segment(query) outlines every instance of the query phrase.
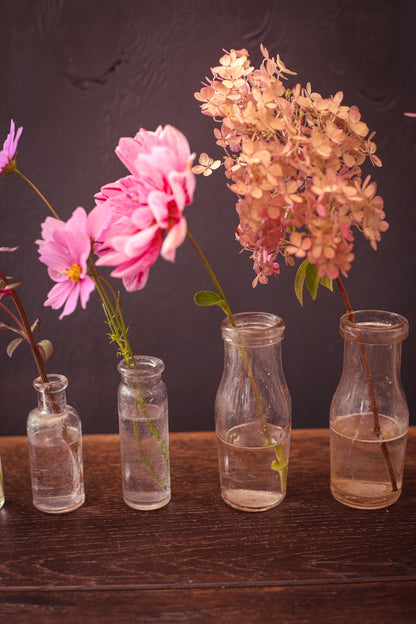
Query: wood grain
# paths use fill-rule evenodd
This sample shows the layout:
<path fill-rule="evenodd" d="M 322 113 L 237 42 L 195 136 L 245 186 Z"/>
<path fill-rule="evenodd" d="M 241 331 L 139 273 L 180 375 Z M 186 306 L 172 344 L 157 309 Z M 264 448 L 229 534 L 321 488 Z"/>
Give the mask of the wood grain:
<path fill-rule="evenodd" d="M 90 612 L 100 613 L 100 622 L 111 621 L 104 605 L 111 603 L 120 613 L 144 609 L 147 615 L 139 621 L 232 621 L 247 596 L 247 622 L 256 621 L 255 614 L 274 614 L 275 605 L 287 605 L 286 622 L 314 621 L 300 618 L 301 611 L 306 614 L 311 603 L 318 613 L 335 608 L 340 599 L 349 607 L 342 617 L 330 622 L 347 621 L 346 612 L 353 618 L 356 592 L 376 604 L 366 622 L 376 621 L 375 614 L 391 614 L 399 604 L 403 620 L 390 618 L 390 622 L 405 622 L 409 608 L 415 613 L 416 556 L 415 541 L 416 430 L 412 429 L 409 439 L 403 494 L 394 505 L 383 510 L 363 511 L 349 509 L 334 500 L 329 491 L 329 443 L 327 430 L 297 430 L 293 431 L 287 497 L 280 506 L 264 513 L 253 514 L 236 511 L 223 503 L 219 490 L 215 437 L 214 433 L 176 433 L 171 435 L 172 500 L 166 508 L 151 512 L 141 512 L 130 509 L 122 501 L 118 436 L 84 436 L 84 462 L 87 501 L 83 507 L 67 515 L 53 516 L 38 511 L 32 506 L 26 443 L 24 438 L 2 438 L 0 443 L 6 490 L 6 503 L 0 515 L 0 614 L 8 614 L 17 624 L 19 608 L 44 622 L 53 621 L 51 614 L 58 612 L 69 621 L 78 602 L 85 606 L 84 615 Z M 294 608 L 300 599 L 303 606 L 300 612 Z M 117 616 L 117 622 L 129 621 Z M 188 619 L 179 619 L 186 612 Z M 44 612 L 46 620 L 37 615 Z"/>
<path fill-rule="evenodd" d="M 143 591 L 27 592 L 0 593 L 0 614 L 14 624 L 57 624 L 96 624 L 129 624 L 133 622 L 147 623 L 152 622 L 173 624 L 179 622 L 213 624 L 261 624 L 265 623 L 294 624 L 314 623 L 325 624 L 406 624 L 413 623 L 416 612 L 416 582 L 394 583 L 376 584 L 317 585 L 293 587 L 193 589 Z"/>

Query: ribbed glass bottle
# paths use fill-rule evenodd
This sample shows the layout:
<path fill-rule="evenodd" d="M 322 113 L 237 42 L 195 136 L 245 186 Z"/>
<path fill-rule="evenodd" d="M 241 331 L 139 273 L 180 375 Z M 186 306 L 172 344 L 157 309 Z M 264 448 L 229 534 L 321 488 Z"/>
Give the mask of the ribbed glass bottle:
<path fill-rule="evenodd" d="M 225 352 L 223 374 L 216 397 L 215 411 L 221 494 L 225 502 L 235 508 L 245 511 L 264 511 L 281 503 L 285 498 L 291 424 L 291 401 L 282 366 L 281 347 L 285 326 L 284 321 L 275 315 L 261 312 L 248 312 L 235 315 L 236 328 L 228 318 L 223 320 L 221 328 Z"/>
<path fill-rule="evenodd" d="M 66 403 L 66 390 L 68 382 L 65 376 L 48 374 L 48 383 L 43 382 L 39 376 L 33 384 L 38 394 L 38 407 L 30 412 L 27 422 L 27 435 L 29 450 L 33 503 L 37 509 L 50 513 L 65 513 L 76 509 L 82 505 L 85 499 L 83 475 L 82 442 L 81 422 L 76 411 Z"/>
<path fill-rule="evenodd" d="M 331 404 L 330 421 L 331 492 L 338 501 L 348 506 L 363 509 L 375 509 L 389 506 L 398 499 L 401 493 L 406 444 L 409 421 L 409 412 L 400 377 L 402 342 L 408 335 L 408 321 L 403 317 L 394 313 L 375 310 L 354 311 L 354 321 L 346 314 L 340 320 L 340 332 L 344 339 L 344 358 L 342 374 Z"/>

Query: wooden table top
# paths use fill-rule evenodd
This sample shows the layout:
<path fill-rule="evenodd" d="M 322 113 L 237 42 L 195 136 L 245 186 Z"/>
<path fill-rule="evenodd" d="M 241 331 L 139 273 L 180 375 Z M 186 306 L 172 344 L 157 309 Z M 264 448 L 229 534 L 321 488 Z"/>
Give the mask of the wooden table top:
<path fill-rule="evenodd" d="M 347 508 L 333 499 L 329 489 L 329 435 L 327 430 L 293 430 L 292 435 L 287 497 L 281 505 L 264 513 L 244 513 L 226 506 L 220 498 L 215 433 L 173 433 L 170 438 L 171 454 L 172 500 L 165 509 L 143 512 L 126 507 L 122 499 L 118 435 L 84 435 L 84 463 L 86 502 L 82 508 L 66 515 L 47 515 L 32 507 L 26 438 L 0 438 L 0 445 L 7 501 L 0 513 L 0 614 L 2 622 L 34 624 L 164 622 L 264 623 L 301 624 L 305 622 L 362 624 L 416 623 L 416 428 L 410 429 L 402 497 L 392 506 L 381 510 L 364 511 Z"/>

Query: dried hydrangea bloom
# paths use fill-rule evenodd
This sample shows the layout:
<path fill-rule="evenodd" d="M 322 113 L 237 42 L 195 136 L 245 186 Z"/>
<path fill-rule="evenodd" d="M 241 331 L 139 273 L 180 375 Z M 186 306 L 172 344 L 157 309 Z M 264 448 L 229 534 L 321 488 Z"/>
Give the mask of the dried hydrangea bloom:
<path fill-rule="evenodd" d="M 202 112 L 220 124 L 214 131 L 217 144 L 225 151 L 223 162 L 230 189 L 238 196 L 237 209 L 240 219 L 237 237 L 243 247 L 251 252 L 256 276 L 253 285 L 267 282 L 270 275 L 278 275 L 280 269 L 276 259 L 280 253 L 292 265 L 292 257 L 305 258 L 317 267 L 319 276 L 333 279 L 349 271 L 353 259 L 354 227 L 359 229 L 375 249 L 382 233 L 387 229 L 382 198 L 376 194 L 376 184 L 368 177 L 363 180 L 361 167 L 367 158 L 376 166 L 381 166 L 373 139 L 356 106 L 344 106 L 342 91 L 327 99 L 312 91 L 310 83 L 303 89 L 299 83 L 289 90 L 284 83 L 287 74 L 293 74 L 279 57 L 272 58 L 262 45 L 263 62 L 257 70 L 251 66 L 247 50 L 232 50 L 221 57 L 220 64 L 211 69 L 213 76 L 195 96 L 201 103 Z M 209 167 L 214 160 L 204 153 L 204 163 Z M 206 174 L 204 168 L 197 166 L 193 172 Z"/>

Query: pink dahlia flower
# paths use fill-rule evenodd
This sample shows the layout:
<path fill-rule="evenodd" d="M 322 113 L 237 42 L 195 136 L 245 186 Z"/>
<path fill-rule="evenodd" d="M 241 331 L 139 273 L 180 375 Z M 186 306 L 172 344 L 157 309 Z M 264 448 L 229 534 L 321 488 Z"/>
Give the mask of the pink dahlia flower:
<path fill-rule="evenodd" d="M 127 292 L 143 288 L 147 281 L 150 269 L 160 254 L 165 260 L 175 261 L 176 250 L 186 237 L 187 225 L 183 213 L 185 206 L 192 203 L 196 183 L 191 168 L 194 157 L 185 136 L 174 127 L 168 125 L 164 127 L 159 126 L 154 133 L 143 129 L 133 138 L 121 138 L 115 152 L 132 174 L 104 187 L 96 197 L 98 204 L 97 208 L 104 207 L 110 208 L 111 218 L 102 235 L 102 246 L 98 251 L 99 258 L 96 265 L 116 266 L 111 275 L 122 279 Z"/>
<path fill-rule="evenodd" d="M 0 152 L 0 175 L 5 174 L 11 173 L 13 170 L 13 159 L 15 155 L 17 148 L 18 142 L 22 132 L 23 128 L 21 126 L 17 131 L 15 136 L 15 125 L 13 120 L 11 120 L 10 127 L 10 131 L 3 145 L 3 148 Z"/>
<path fill-rule="evenodd" d="M 47 265 L 49 275 L 56 284 L 49 292 L 44 306 L 50 306 L 54 309 L 58 309 L 65 304 L 59 319 L 74 312 L 79 298 L 83 309 L 85 308 L 91 293 L 95 287 L 93 280 L 87 273 L 87 262 L 92 249 L 96 245 L 96 241 L 105 226 L 108 219 L 108 213 L 105 209 L 99 210 L 95 209 L 87 216 L 86 212 L 83 207 L 78 207 L 73 213 L 72 217 L 66 222 L 48 216 L 42 225 L 42 239 L 38 240 L 40 261 Z"/>

